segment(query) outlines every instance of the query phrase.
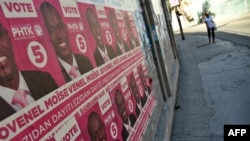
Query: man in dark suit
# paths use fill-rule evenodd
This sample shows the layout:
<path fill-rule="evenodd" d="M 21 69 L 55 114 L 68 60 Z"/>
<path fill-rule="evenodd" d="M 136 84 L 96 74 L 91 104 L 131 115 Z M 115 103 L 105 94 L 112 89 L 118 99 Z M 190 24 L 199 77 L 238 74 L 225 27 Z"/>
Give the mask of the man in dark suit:
<path fill-rule="evenodd" d="M 96 49 L 94 53 L 94 57 L 96 62 L 96 65 L 99 66 L 111 60 L 116 57 L 116 53 L 114 49 L 110 46 L 105 44 L 104 43 L 102 35 L 101 28 L 99 21 L 98 22 L 97 17 L 92 9 L 88 7 L 86 11 L 86 15 L 90 30 L 96 42 Z"/>
<path fill-rule="evenodd" d="M 130 84 L 129 82 L 131 92 L 136 101 L 136 112 L 138 117 L 142 109 L 146 102 L 147 98 L 144 96 L 140 96 L 138 91 L 138 87 L 136 83 L 135 79 L 133 75 L 131 75 L 130 78 Z"/>
<path fill-rule="evenodd" d="M 126 141 L 129 135 L 133 129 L 133 127 L 136 121 L 136 116 L 133 114 L 128 115 L 126 108 L 125 100 L 120 89 L 116 89 L 115 94 L 115 104 L 118 111 L 119 115 L 121 118 L 123 122 L 122 135 L 124 141 Z"/>
<path fill-rule="evenodd" d="M 147 81 L 145 77 L 144 73 L 141 66 L 138 68 L 138 71 L 141 83 L 142 83 L 144 91 L 144 93 L 148 98 L 151 92 L 151 88 L 147 85 Z"/>
<path fill-rule="evenodd" d="M 86 57 L 82 55 L 77 54 L 73 54 L 70 46 L 69 39 L 68 30 L 59 13 L 55 8 L 54 6 L 47 2 L 45 2 L 41 4 L 40 9 L 43 16 L 44 21 L 48 31 L 50 39 L 56 53 L 66 82 L 68 82 L 77 77 L 93 69 L 93 67 L 89 59 Z"/>
<path fill-rule="evenodd" d="M 114 11 L 110 11 L 109 14 L 109 22 L 113 30 L 116 37 L 116 50 L 117 56 L 122 54 L 128 52 L 129 50 L 128 44 L 122 39 L 122 37 L 120 33 L 120 29 L 115 15 Z"/>
<path fill-rule="evenodd" d="M 37 71 L 20 71 L 17 66 L 15 60 L 14 56 L 12 43 L 7 31 L 0 22 L 0 112 L 0 120 L 4 119 L 16 112 L 24 108 L 31 103 L 58 88 L 58 86 L 54 80 L 49 73 Z"/>
<path fill-rule="evenodd" d="M 140 42 L 139 42 L 138 38 L 135 38 L 135 34 L 136 34 L 138 33 L 133 33 L 137 30 L 133 27 L 132 28 L 131 22 L 127 13 L 126 15 L 125 13 L 124 17 L 125 25 L 128 31 L 128 35 L 129 39 L 130 47 L 132 49 L 137 47 L 140 46 Z"/>

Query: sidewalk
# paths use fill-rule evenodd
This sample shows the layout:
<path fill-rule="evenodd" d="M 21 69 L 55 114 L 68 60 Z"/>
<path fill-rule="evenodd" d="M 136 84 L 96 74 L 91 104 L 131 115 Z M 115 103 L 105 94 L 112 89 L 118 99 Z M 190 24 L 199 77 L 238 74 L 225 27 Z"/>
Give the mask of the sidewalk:
<path fill-rule="evenodd" d="M 249 93 L 250 89 L 250 50 L 248 47 L 240 46 L 232 42 L 216 38 L 216 44 L 209 44 L 206 33 L 203 35 L 196 35 L 192 33 L 198 31 L 205 25 L 200 25 L 189 29 L 185 29 L 185 40 L 181 40 L 179 33 L 175 35 L 177 46 L 179 50 L 180 62 L 180 70 L 176 103 L 180 108 L 175 110 L 171 136 L 171 141 L 223 141 L 223 126 L 226 124 L 250 124 L 250 97 Z M 166 130 L 166 117 L 167 103 L 163 107 L 162 114 L 158 126 L 155 141 L 167 141 L 170 139 L 165 134 L 170 132 Z M 238 26 L 240 22 L 248 25 L 250 20 L 243 19 L 236 22 L 226 21 L 219 23 L 219 29 L 230 33 L 228 29 Z M 234 33 L 242 35 L 242 29 L 238 28 L 234 28 Z M 250 35 L 250 30 L 246 28 L 245 32 Z M 237 34 L 234 39 L 237 40 Z"/>
<path fill-rule="evenodd" d="M 207 36 L 191 35 L 186 35 L 186 41 L 178 41 L 179 37 L 177 35 L 177 42 L 179 46 L 180 56 L 180 72 L 178 90 L 177 94 L 176 105 L 181 106 L 181 108 L 176 110 L 174 120 L 172 132 L 172 141 L 223 141 L 223 128 L 224 124 L 250 124 L 250 97 L 249 93 L 250 89 L 250 50 L 245 47 L 236 46 L 230 42 L 219 40 L 217 39 L 215 44 L 207 44 Z"/>

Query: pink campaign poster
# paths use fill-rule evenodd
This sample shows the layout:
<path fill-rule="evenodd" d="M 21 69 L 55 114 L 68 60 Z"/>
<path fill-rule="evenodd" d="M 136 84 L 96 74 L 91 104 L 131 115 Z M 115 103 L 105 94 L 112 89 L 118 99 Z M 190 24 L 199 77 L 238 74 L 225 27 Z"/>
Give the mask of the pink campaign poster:
<path fill-rule="evenodd" d="M 152 82 L 149 82 L 153 80 L 151 78 L 147 76 L 147 72 L 146 67 L 144 62 L 143 64 L 139 64 L 137 68 L 138 74 L 140 79 L 141 85 L 143 87 L 140 87 L 142 92 L 143 92 L 144 96 L 146 96 L 148 98 L 150 96 L 152 88 Z"/>
<path fill-rule="evenodd" d="M 123 78 L 119 84 L 115 87 L 114 88 L 111 94 L 112 94 L 112 99 L 117 115 L 118 113 L 119 121 L 119 125 L 120 125 L 118 130 L 119 132 L 120 137 L 121 135 L 122 140 L 126 141 L 131 133 L 134 132 L 135 129 L 133 128 L 137 120 L 136 112 L 135 114 L 134 111 L 134 103 L 131 97 L 131 94 L 129 90 L 128 89 L 128 84 L 126 80 L 124 79 Z"/>
<path fill-rule="evenodd" d="M 82 139 L 86 141 L 97 140 L 118 140 L 116 141 L 122 140 L 120 135 L 119 132 L 120 127 L 119 126 L 120 121 L 118 121 L 117 115 L 110 97 L 106 95 L 104 96 L 98 100 L 97 104 L 93 105 L 93 107 L 87 111 L 86 111 L 82 109 L 75 115 L 75 117 L 81 130 L 81 134 L 77 139 L 77 140 L 81 140 Z"/>
<path fill-rule="evenodd" d="M 76 2 L 72 1 L 66 2 L 68 1 L 56 1 L 50 0 L 52 1 L 41 2 L 43 1 L 36 2 L 36 9 L 39 11 L 40 21 L 43 25 L 43 29 L 46 34 L 46 39 L 50 42 L 47 42 L 47 46 L 51 48 L 55 54 L 57 63 L 59 63 L 59 68 L 63 75 L 61 76 L 66 83 L 88 72 L 93 69 L 94 60 L 89 56 L 92 56 L 92 52 L 89 47 L 88 41 L 86 37 L 86 29 L 82 23 L 82 21 Z"/>
<path fill-rule="evenodd" d="M 148 78 L 141 48 L 132 48 L 131 42 L 133 37 L 127 38 L 130 31 L 135 31 L 133 16 L 128 12 L 110 8 L 72 1 L 63 0 L 53 1 L 55 0 L 38 1 L 40 0 L 11 1 L 3 0 L 1 3 L 0 15 L 1 19 L 0 26 L 1 39 L 0 48 L 0 79 L 5 81 L 0 81 L 0 121 L 0 140 L 25 140 L 29 141 L 40 140 L 56 141 L 57 140 L 85 140 L 87 141 L 98 138 L 104 138 L 108 140 L 140 140 L 152 114 L 153 109 L 157 103 L 154 97 L 151 93 L 152 86 Z M 19 97 L 15 95 L 20 92 L 25 97 Z M 131 32 L 136 39 L 136 32 Z M 130 27 L 125 26 L 129 20 Z M 90 127 L 98 127 L 99 131 Z M 96 122 L 87 122 L 96 120 Z M 128 125 L 132 126 L 131 130 Z"/>
<path fill-rule="evenodd" d="M 138 33 L 136 29 L 134 14 L 133 12 L 125 11 L 123 11 L 122 14 L 124 18 L 125 26 L 127 30 L 127 32 L 129 39 L 130 48 L 132 49 L 140 46 L 141 45 L 139 35 L 138 37 Z"/>
<path fill-rule="evenodd" d="M 104 7 L 102 6 L 86 4 L 87 3 L 78 3 L 78 5 L 82 18 L 85 23 L 87 30 L 88 28 L 87 33 L 89 36 L 90 45 L 93 52 L 93 56 L 97 67 L 102 65 L 113 59 L 117 56 L 117 54 L 114 47 L 113 48 L 114 42 L 114 36 L 111 32 L 109 23 L 107 19 L 107 15 Z"/>
<path fill-rule="evenodd" d="M 143 92 L 141 90 L 141 83 L 139 79 L 137 71 L 135 72 L 134 73 L 134 69 L 127 77 L 128 82 L 130 91 L 131 91 L 131 95 L 134 100 L 135 104 L 134 102 L 135 107 L 134 105 L 135 109 L 134 107 L 137 116 L 139 117 L 145 104 L 146 104 L 147 98 L 148 97 L 144 96 Z"/>
<path fill-rule="evenodd" d="M 107 18 L 109 22 L 109 29 L 111 32 L 113 36 L 112 43 L 115 48 L 117 55 L 118 56 L 127 52 L 131 50 L 131 47 L 130 49 L 129 45 L 127 33 L 125 29 L 125 23 L 123 18 L 122 13 L 120 10 L 112 9 L 114 8 L 105 7 L 105 10 L 107 14 Z"/>
<path fill-rule="evenodd" d="M 39 71 L 48 72 L 53 78 L 59 86 L 65 83 L 61 76 L 60 68 L 55 55 L 52 48 L 48 47 L 47 42 L 44 37 L 47 36 L 42 28 L 34 2 L 30 0 L 28 1 L 20 1 L 16 2 L 10 1 L 5 1 L 1 2 L 1 22 L 4 28 L 8 29 L 8 34 L 11 39 L 14 55 L 16 60 L 16 64 L 20 70 L 27 71 Z"/>
<path fill-rule="evenodd" d="M 10 1 L 2 1 L 1 4 L 0 14 L 1 20 L 0 24 L 1 36 L 1 47 L 0 52 L 1 56 L 1 70 L 0 68 L 1 85 L 0 89 L 1 93 L 0 99 L 1 109 L 0 119 L 2 120 L 20 110 L 24 107 L 45 96 L 56 89 L 61 85 L 65 83 L 61 76 L 63 76 L 59 69 L 59 65 L 56 60 L 55 55 L 51 49 L 47 47 L 44 37 L 45 35 L 42 29 L 34 3 L 31 1 L 23 1 L 14 2 Z M 20 102 L 17 93 L 21 93 L 28 96 L 25 102 Z"/>

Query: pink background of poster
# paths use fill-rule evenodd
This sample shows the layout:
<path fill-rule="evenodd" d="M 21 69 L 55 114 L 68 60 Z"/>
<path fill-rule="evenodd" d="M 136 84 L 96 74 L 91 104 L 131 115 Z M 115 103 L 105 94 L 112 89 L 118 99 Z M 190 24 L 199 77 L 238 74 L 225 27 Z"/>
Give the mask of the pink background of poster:
<path fill-rule="evenodd" d="M 114 36 L 112 32 L 110 31 L 109 27 L 109 23 L 106 17 L 104 15 L 104 18 L 98 18 L 97 13 L 98 12 L 96 6 L 91 4 L 81 3 L 77 3 L 79 8 L 80 13 L 83 20 L 84 27 L 86 27 L 86 34 L 88 35 L 89 45 L 91 48 L 92 56 L 90 57 L 93 57 L 92 59 L 94 59 L 94 56 L 95 55 L 93 55 L 96 49 L 96 43 L 94 38 L 90 30 L 90 28 L 87 21 L 86 14 L 86 10 L 88 7 L 92 9 L 96 15 L 101 25 L 102 33 L 102 38 L 105 44 L 107 44 L 114 48 Z M 99 6 L 97 7 L 103 9 L 103 11 L 101 10 L 101 12 L 104 12 L 106 13 L 103 6 Z M 107 37 L 106 34 L 107 30 L 110 34 L 110 37 Z M 108 40 L 109 39 L 113 42 L 109 42 Z"/>
<path fill-rule="evenodd" d="M 135 17 L 133 12 L 128 11 L 124 11 L 122 12 L 123 16 L 124 17 L 128 17 L 129 22 L 128 20 L 126 24 L 126 20 L 125 22 L 125 26 L 127 30 L 128 36 L 129 37 L 131 36 L 129 32 L 128 27 L 130 25 L 131 30 L 132 28 L 133 34 L 132 33 L 133 36 L 136 40 L 136 42 L 140 43 L 139 35 L 138 34 L 135 23 Z"/>
<path fill-rule="evenodd" d="M 0 17 L 4 27 L 6 27 L 9 32 L 14 46 L 16 46 L 14 49 L 17 64 L 21 70 L 39 70 L 49 72 L 60 86 L 67 88 L 69 85 L 64 85 L 65 83 L 57 58 L 56 54 L 50 41 L 48 32 L 45 26 L 40 10 L 41 3 L 45 1 L 35 0 L 31 1 L 35 8 L 34 10 L 38 16 L 34 17 L 28 17 L 6 18 L 0 8 Z M 86 55 L 89 58 L 93 66 L 95 66 L 94 53 L 96 48 L 96 44 L 90 31 L 85 14 L 86 7 L 92 7 L 96 12 L 96 6 L 94 5 L 83 3 L 77 3 L 73 12 L 80 12 L 80 17 L 68 17 L 64 15 L 62 6 L 59 0 L 45 0 L 55 6 L 61 15 L 66 25 L 79 25 L 74 28 L 68 29 L 70 39 L 71 47 L 74 53 Z M 75 116 L 82 131 L 84 139 L 91 140 L 87 134 L 86 122 L 88 114 L 92 111 L 97 111 L 103 120 L 106 120 L 106 129 L 108 140 L 123 140 L 120 133 L 122 128 L 122 123 L 114 103 L 106 112 L 102 114 L 100 106 L 97 103 L 85 112 L 80 115 L 76 114 Z M 34 65 L 30 60 L 27 52 L 28 44 L 33 41 L 36 41 L 44 47 L 48 59 L 46 65 L 40 68 Z M 21 139 L 24 136 L 34 128 L 38 128 L 40 123 L 42 123 L 52 115 L 56 113 L 67 104 L 72 102 L 77 95 L 79 96 L 85 86 L 82 86 L 81 90 L 73 96 L 67 98 L 67 102 L 53 107 L 50 112 L 34 120 L 35 123 L 25 129 L 20 130 L 21 133 L 15 137 Z M 116 40 L 113 32 L 108 23 L 108 18 L 99 18 L 99 22 L 103 23 L 102 33 L 106 43 L 111 45 L 114 48 Z M 32 28 L 34 35 L 24 36 L 24 38 L 14 38 L 12 33 L 11 27 L 27 27 L 27 25 Z M 76 36 L 80 34 L 83 36 L 86 42 L 87 52 L 81 52 L 77 46 Z M 133 103 L 134 107 L 136 106 L 135 102 L 129 87 L 123 91 L 124 96 L 131 95 L 127 100 L 126 98 L 128 114 L 134 113 L 136 116 L 135 108 L 133 111 L 129 110 L 128 102 L 130 99 Z M 122 15 L 129 12 L 121 11 L 121 18 L 118 19 L 120 27 L 127 33 L 124 20 Z M 117 126 L 119 134 L 114 139 L 111 134 L 115 134 L 112 131 L 111 123 L 115 123 Z M 18 116 L 24 114 L 26 108 L 13 116 L 8 120 L 4 121 L 11 123 L 12 117 L 18 118 Z M 127 56 L 132 60 L 136 58 L 136 49 Z M 116 11 L 115 9 L 101 6 L 106 14 L 110 11 Z M 98 80 L 94 81 L 85 87 L 94 87 L 97 81 L 103 81 L 102 77 Z M 81 101 L 81 103 L 72 109 L 70 113 L 75 112 L 85 101 Z M 128 84 L 129 84 L 129 76 L 134 74 L 131 68 L 131 73 L 125 77 Z M 104 97 L 110 97 L 113 101 L 112 92 L 110 93 L 105 93 Z M 50 129 L 54 127 L 54 126 L 38 137 L 41 138 L 45 134 L 53 132 Z M 136 69 L 135 60 L 129 62 L 131 66 Z M 140 84 L 139 77 L 135 77 L 137 84 L 137 90 Z M 44 104 L 42 100 L 31 105 L 31 107 L 35 105 Z M 55 125 L 64 123 L 63 119 L 55 123 Z M 43 98 L 48 98 L 51 96 L 59 93 L 52 93 Z M 23 29 L 24 34 L 30 33 L 28 29 Z M 109 31 L 111 38 L 106 37 L 106 31 Z M 95 92 L 91 93 L 94 95 L 102 88 L 98 88 Z M 82 23 L 84 29 L 80 29 L 79 23 Z M 121 89 L 121 82 L 115 87 Z M 124 69 L 118 74 L 123 73 L 128 70 Z M 125 64 L 119 64 L 120 69 Z M 106 87 L 110 81 L 101 87 Z M 132 23 L 135 22 L 133 18 L 130 18 Z M 109 119 L 110 115 L 114 115 L 112 119 Z M 80 78 L 85 79 L 85 75 Z M 64 115 L 64 119 L 69 115 Z M 112 42 L 111 42 L 107 39 L 112 39 Z M 105 74 L 107 76 L 112 72 L 108 72 L 109 74 Z M 67 4 L 67 0 L 63 1 Z M 69 1 L 69 6 L 72 1 Z M 133 23 L 134 29 L 136 29 L 134 24 Z M 115 79 L 118 76 L 114 76 Z"/>
<path fill-rule="evenodd" d="M 82 55 L 87 57 L 90 61 L 93 66 L 95 62 L 92 54 L 93 54 L 91 49 L 89 47 L 89 42 L 85 31 L 86 27 L 82 24 L 82 17 L 81 19 L 80 14 L 76 3 L 72 1 L 69 1 L 69 3 L 75 3 L 75 7 L 66 7 L 67 8 L 77 8 L 72 11 L 76 11 L 73 13 L 78 13 L 79 16 L 73 17 L 65 17 L 64 13 L 63 13 L 62 9 L 65 10 L 65 3 L 64 5 L 58 1 L 50 0 L 45 1 L 47 2 L 53 5 L 57 10 L 61 16 L 61 17 L 67 28 L 70 45 L 71 48 L 73 53 Z M 40 6 L 44 1 L 39 1 L 35 3 L 37 8 L 36 8 L 40 17 L 40 21 L 42 25 L 45 34 L 46 34 L 44 38 L 47 40 L 47 46 L 52 49 L 52 52 L 54 52 L 54 55 L 56 59 L 57 59 L 55 51 L 54 51 L 52 43 L 51 43 L 49 38 L 49 34 L 46 28 L 43 20 L 42 15 L 40 11 Z M 77 39 L 77 35 L 78 36 L 84 37 L 80 39 Z M 74 27 L 70 28 L 69 27 L 70 25 Z M 82 28 L 81 25 L 83 26 Z M 79 43 L 80 45 L 77 44 Z"/>
<path fill-rule="evenodd" d="M 5 28 L 7 28 L 10 37 L 13 45 L 13 50 L 15 55 L 16 63 L 20 70 L 38 70 L 42 71 L 49 72 L 57 83 L 61 85 L 65 83 L 61 76 L 61 72 L 54 53 L 52 48 L 49 48 L 45 37 L 48 35 L 45 35 L 43 29 L 41 32 L 41 23 L 39 19 L 41 17 L 19 17 L 11 18 L 5 17 L 1 6 L 0 18 L 1 16 L 1 22 Z M 42 52 L 42 56 L 40 56 L 41 54 L 37 56 L 33 54 L 28 54 L 28 46 L 31 42 L 35 42 L 41 45 L 38 49 L 37 51 L 40 53 Z M 37 66 L 33 63 L 29 57 L 38 57 Z M 33 2 L 28 4 L 36 5 Z M 47 56 L 47 63 L 46 61 L 45 56 Z M 36 13 L 38 12 L 34 10 L 35 14 Z M 14 8 L 11 10 L 15 11 Z M 12 33 L 15 32 L 15 34 Z M 10 1 L 9 4 L 11 3 Z M 22 12 L 24 11 L 19 11 Z"/>
<path fill-rule="evenodd" d="M 109 18 L 110 14 L 110 12 L 114 13 L 116 16 L 116 18 L 118 24 L 120 28 L 120 36 L 125 35 L 127 36 L 123 37 L 123 39 L 126 43 L 128 41 L 127 38 L 128 38 L 124 29 L 124 26 L 121 26 L 125 24 L 124 23 L 123 18 L 120 12 L 120 15 L 115 9 L 107 7 L 105 7 L 105 10 L 108 18 Z M 112 44 L 110 44 L 114 47 L 116 44 L 116 40 L 117 40 L 114 32 L 111 26 L 111 23 L 108 30 L 111 32 L 112 38 Z M 120 17 L 117 16 L 118 14 Z M 108 20 L 109 22 L 109 19 L 107 19 Z M 124 32 L 121 31 L 123 30 Z"/>
<path fill-rule="evenodd" d="M 125 99 L 126 109 L 128 116 L 131 114 L 133 114 L 136 116 L 134 117 L 138 117 L 135 115 L 137 114 L 133 112 L 135 111 L 130 112 L 132 111 L 129 109 L 129 100 L 130 100 L 134 101 L 131 99 L 131 95 L 129 98 L 128 95 L 127 96 L 128 98 L 126 98 L 125 94 L 126 94 L 128 94 L 123 92 L 121 87 L 120 82 L 118 85 L 114 87 L 112 91 L 111 96 L 112 101 L 114 104 L 115 113 L 117 114 L 119 126 L 119 134 L 123 135 L 122 134 L 122 126 L 123 122 L 121 117 L 120 116 L 118 112 L 118 109 L 115 104 L 115 91 L 118 89 L 121 91 L 124 98 Z M 126 89 L 126 92 L 130 91 L 127 89 Z"/>
<path fill-rule="evenodd" d="M 107 140 L 121 140 L 121 136 L 119 133 L 119 129 L 122 129 L 119 126 L 120 121 L 118 120 L 117 116 L 114 111 L 113 108 L 113 107 L 108 111 L 102 115 L 101 110 L 100 112 L 100 107 L 96 103 L 92 108 L 87 111 L 86 110 L 83 114 L 80 110 L 75 116 L 75 117 L 81 130 L 81 134 L 82 133 L 78 138 L 78 140 L 83 139 L 86 141 L 91 141 L 88 131 L 88 122 L 87 124 L 89 114 L 92 112 L 94 112 L 98 113 L 102 120 L 105 126 L 105 128 Z M 117 127 L 116 127 L 115 131 L 111 131 L 111 126 L 115 123 Z M 113 136 L 115 136 L 115 138 L 111 136 L 112 132 L 115 132 Z M 112 114 L 112 119 L 107 119 L 109 118 L 111 118 L 107 116 L 111 116 Z M 105 123 L 105 120 L 107 120 L 109 121 Z"/>

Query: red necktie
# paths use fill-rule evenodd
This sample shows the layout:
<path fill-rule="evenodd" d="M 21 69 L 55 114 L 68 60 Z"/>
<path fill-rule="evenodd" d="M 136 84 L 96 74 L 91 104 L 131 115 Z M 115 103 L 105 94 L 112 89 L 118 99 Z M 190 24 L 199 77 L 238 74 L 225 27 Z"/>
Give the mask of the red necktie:
<path fill-rule="evenodd" d="M 72 66 L 70 70 L 70 73 L 69 73 L 71 77 L 76 78 L 77 76 L 77 72 L 78 68 L 76 66 Z"/>
<path fill-rule="evenodd" d="M 14 95 L 12 100 L 12 104 L 17 105 L 18 105 L 22 108 L 26 107 L 28 104 L 27 99 L 26 101 L 26 97 L 28 93 L 28 91 L 20 89 L 16 91 Z"/>

